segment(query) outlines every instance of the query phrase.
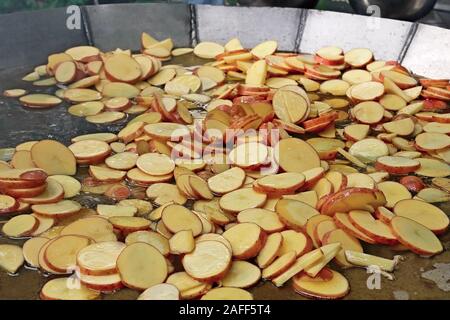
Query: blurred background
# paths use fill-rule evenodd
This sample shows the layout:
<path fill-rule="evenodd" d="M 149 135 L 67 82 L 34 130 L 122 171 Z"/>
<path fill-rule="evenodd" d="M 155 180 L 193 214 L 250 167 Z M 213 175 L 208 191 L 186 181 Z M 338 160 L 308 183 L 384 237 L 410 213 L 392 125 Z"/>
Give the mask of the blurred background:
<path fill-rule="evenodd" d="M 446 28 L 450 28 L 450 0 L 287 0 L 281 1 L 259 0 L 170 0 L 163 1 L 158 0 L 0 0 L 0 13 L 8 13 L 18 11 L 60 7 L 71 5 L 90 5 L 114 3 L 163 2 L 205 4 L 228 5 L 234 6 L 239 5 L 249 6 L 254 5 L 302 7 L 315 8 L 321 10 L 326 10 L 351 13 L 366 14 L 368 5 L 375 4 L 379 5 L 382 9 L 381 16 L 397 19 L 415 21 Z"/>

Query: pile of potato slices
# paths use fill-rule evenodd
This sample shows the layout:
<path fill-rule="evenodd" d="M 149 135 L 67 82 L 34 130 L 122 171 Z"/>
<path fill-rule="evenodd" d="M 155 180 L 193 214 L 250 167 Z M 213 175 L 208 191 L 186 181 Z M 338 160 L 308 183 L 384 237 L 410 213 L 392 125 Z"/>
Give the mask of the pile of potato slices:
<path fill-rule="evenodd" d="M 250 289 L 261 281 L 269 281 L 278 287 L 289 285 L 301 296 L 318 299 L 339 299 L 349 294 L 351 284 L 339 271 L 343 269 L 376 267 L 391 280 L 399 261 L 363 253 L 368 245 L 390 246 L 393 252 L 411 251 L 423 257 L 431 257 L 444 251 L 439 237 L 448 231 L 449 217 L 435 204 L 449 201 L 450 183 L 450 84 L 448 79 L 428 79 L 415 76 L 398 62 L 377 60 L 369 49 L 360 48 L 345 52 L 339 47 L 323 47 L 313 54 L 279 52 L 277 41 L 266 41 L 251 49 L 245 49 L 237 37 L 224 44 L 201 42 L 194 48 L 175 48 L 170 38 L 160 41 L 143 32 L 140 53 L 120 49 L 105 53 L 92 46 L 79 46 L 49 56 L 47 64 L 38 66 L 22 79 L 36 86 L 56 86 L 55 94 L 30 93 L 23 89 L 11 89 L 4 92 L 5 97 L 17 98 L 25 108 L 50 108 L 69 101 L 68 113 L 98 125 L 99 131 L 73 138 L 68 146 L 54 140 L 26 141 L 16 146 L 10 158 L 0 162 L 0 213 L 9 219 L 2 226 L 3 235 L 12 238 L 27 238 L 23 246 L 0 244 L 0 267 L 13 274 L 24 264 L 46 274 L 55 275 L 40 290 L 41 299 L 94 299 L 125 287 L 140 291 L 139 300 L 215 299 L 254 299 Z M 112 201 L 92 208 L 83 207 L 77 200 L 83 194 L 105 195 Z M 203 65 L 187 66 L 169 63 L 172 57 L 189 54 L 202 58 Z M 119 121 L 127 122 L 119 132 L 109 132 L 107 125 Z M 80 286 L 68 285 L 76 279 Z"/>

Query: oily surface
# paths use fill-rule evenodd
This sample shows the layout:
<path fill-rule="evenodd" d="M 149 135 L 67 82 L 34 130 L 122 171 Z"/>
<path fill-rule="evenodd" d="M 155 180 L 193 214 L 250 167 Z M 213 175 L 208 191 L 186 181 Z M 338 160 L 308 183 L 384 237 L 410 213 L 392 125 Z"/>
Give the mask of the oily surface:
<path fill-rule="evenodd" d="M 441 289 L 432 281 L 422 278 L 421 274 L 432 269 L 435 263 L 444 263 L 450 266 L 450 234 L 446 233 L 441 239 L 446 250 L 441 254 L 432 258 L 422 258 L 410 252 L 394 252 L 386 246 L 364 244 L 364 252 L 390 258 L 398 254 L 403 255 L 406 259 L 400 263 L 398 269 L 395 273 L 396 281 L 391 281 L 381 276 L 380 288 L 371 290 L 367 289 L 367 281 L 370 275 L 363 269 L 356 268 L 345 270 L 336 267 L 349 281 L 351 289 L 350 294 L 344 299 L 394 299 L 399 297 L 413 299 L 450 299 L 450 293 Z M 49 138 L 58 140 L 67 145 L 72 137 L 83 134 L 99 132 L 112 132 L 117 133 L 129 119 L 125 119 L 113 124 L 103 125 L 96 125 L 89 123 L 83 118 L 74 117 L 67 112 L 68 103 L 64 103 L 51 109 L 33 110 L 22 107 L 17 99 L 0 96 L 0 108 L 2 112 L 0 119 L 0 159 L 4 158 L 4 153 L 1 149 L 11 147 L 25 141 Z M 37 271 L 20 267 L 18 275 L 12 276 L 0 270 L 0 299 L 39 299 L 39 291 L 48 279 Z M 0 71 L 0 92 L 6 89 L 19 88 L 27 89 L 31 92 L 48 93 L 54 94 L 55 87 L 35 87 L 28 83 L 20 80 L 31 68 L 20 68 L 20 69 Z M 269 282 L 261 282 L 250 290 L 256 299 L 282 299 L 286 300 L 305 299 L 293 291 L 289 281 L 283 288 L 277 288 Z M 88 195 L 83 195 L 76 198 L 84 207 L 94 208 L 99 203 L 112 203 L 107 198 Z M 102 299 L 136 299 L 139 293 L 129 289 L 123 289 L 115 293 L 102 295 Z M 170 63 L 179 63 L 187 66 L 206 62 L 191 55 L 173 58 Z M 22 245 L 25 240 L 12 240 L 0 237 L 0 244 L 8 243 Z M 450 203 L 438 204 L 450 216 Z M 0 217 L 2 221 L 8 217 Z M 445 269 L 449 273 L 450 267 Z M 181 270 L 178 264 L 176 269 Z M 448 279 L 450 274 L 445 274 Z"/>

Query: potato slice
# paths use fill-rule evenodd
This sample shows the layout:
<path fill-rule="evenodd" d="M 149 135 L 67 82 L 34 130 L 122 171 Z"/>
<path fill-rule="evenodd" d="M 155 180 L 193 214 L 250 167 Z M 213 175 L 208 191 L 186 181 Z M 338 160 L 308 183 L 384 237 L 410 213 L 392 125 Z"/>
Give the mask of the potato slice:
<path fill-rule="evenodd" d="M 89 116 L 86 117 L 86 121 L 96 124 L 101 124 L 110 123 L 121 120 L 122 119 L 126 116 L 123 112 L 113 111 L 104 111 L 106 112 L 101 112 L 95 115 Z"/>
<path fill-rule="evenodd" d="M 441 234 L 445 232 L 449 225 L 449 218 L 442 210 L 435 206 L 431 204 L 427 203 L 423 201 L 412 199 L 408 199 L 397 202 L 393 210 L 396 215 L 408 218 L 421 224 L 432 231 L 437 234 Z"/>
<path fill-rule="evenodd" d="M 115 229 L 119 230 L 126 234 L 138 231 L 147 230 L 150 228 L 150 221 L 146 219 L 141 217 L 119 216 L 113 216 L 108 219 L 113 225 Z"/>
<path fill-rule="evenodd" d="M 283 254 L 282 254 L 277 258 L 267 267 L 263 269 L 262 273 L 262 277 L 265 279 L 270 279 L 268 280 L 275 278 L 279 275 L 286 271 L 289 267 L 293 265 L 296 260 L 296 255 L 295 251 L 290 251 Z"/>
<path fill-rule="evenodd" d="M 447 192 L 440 189 L 434 188 L 424 188 L 417 193 L 417 197 L 429 203 L 443 202 L 450 201 L 450 194 Z"/>
<path fill-rule="evenodd" d="M 190 210 L 180 205 L 173 204 L 164 208 L 162 215 L 162 220 L 164 224 L 171 233 L 176 233 L 182 230 L 191 230 L 194 237 L 202 233 L 202 224 L 200 219 Z"/>
<path fill-rule="evenodd" d="M 167 183 L 154 183 L 147 189 L 146 194 L 149 198 L 154 200 L 155 203 L 162 205 L 168 202 L 172 201 L 178 204 L 183 205 L 188 200 L 180 192 L 177 186 Z"/>
<path fill-rule="evenodd" d="M 104 62 L 104 70 L 106 75 L 108 79 L 114 82 L 118 82 L 133 83 L 137 82 L 141 77 L 141 69 L 139 63 L 133 58 L 127 55 L 123 54 L 115 54 L 107 58 Z"/>
<path fill-rule="evenodd" d="M 117 260 L 117 268 L 121 277 L 123 284 L 131 289 L 144 290 L 154 285 L 164 282 L 168 273 L 168 269 L 166 261 L 159 251 L 149 244 L 143 243 L 134 243 L 122 250 Z"/>
<path fill-rule="evenodd" d="M 187 273 L 196 280 L 207 282 L 212 282 L 221 280 L 228 271 L 231 265 L 231 253 L 223 243 L 216 241 L 202 241 L 196 244 L 194 251 L 185 255 L 182 260 L 183 266 Z"/>
<path fill-rule="evenodd" d="M 352 155 L 364 162 L 372 162 L 376 161 L 379 157 L 386 156 L 389 154 L 388 148 L 384 142 L 380 140 L 373 138 L 368 138 L 359 141 L 355 143 L 350 147 L 349 152 Z"/>
<path fill-rule="evenodd" d="M 38 257 L 40 249 L 50 240 L 48 238 L 40 237 L 35 237 L 26 241 L 23 246 L 23 256 L 28 266 L 32 267 L 33 268 L 39 268 L 39 264 Z"/>
<path fill-rule="evenodd" d="M 386 181 L 377 184 L 378 189 L 383 193 L 385 197 L 387 202 L 385 207 L 393 208 L 399 201 L 412 198 L 411 194 L 406 187 L 401 184 L 397 182 L 391 181 Z"/>
<path fill-rule="evenodd" d="M 230 228 L 223 233 L 223 237 L 229 241 L 232 247 L 233 257 L 243 260 L 251 258 L 257 256 L 259 252 L 262 248 L 266 237 L 265 233 L 262 230 L 258 225 L 251 223 L 240 223 Z"/>
<path fill-rule="evenodd" d="M 330 269 L 326 269 L 331 275 L 327 278 L 324 279 L 319 276 L 313 278 L 304 273 L 300 273 L 293 278 L 293 286 L 295 291 L 299 294 L 309 298 L 324 299 L 330 300 L 331 299 L 339 299 L 347 295 L 350 289 L 349 284 L 346 278 L 339 273 L 335 271 Z"/>
<path fill-rule="evenodd" d="M 109 218 L 114 217 L 133 217 L 137 212 L 137 208 L 133 206 L 124 206 L 112 205 L 98 204 L 97 207 L 97 212 L 100 216 L 104 216 Z"/>
<path fill-rule="evenodd" d="M 450 146 L 450 138 L 447 134 L 439 133 L 434 133 L 426 132 L 420 134 L 416 136 L 415 140 L 417 147 L 423 150 L 429 151 L 433 151 L 442 149 L 446 148 Z"/>
<path fill-rule="evenodd" d="M 51 95 L 45 94 L 29 94 L 20 97 L 19 100 L 23 105 L 32 108 L 46 108 L 55 106 L 60 104 L 63 101 L 59 98 Z"/>
<path fill-rule="evenodd" d="M 413 133 L 415 128 L 413 120 L 410 118 L 404 118 L 406 119 L 397 120 L 389 122 L 383 124 L 383 128 L 387 131 L 391 133 L 394 133 L 400 136 L 407 136 Z"/>
<path fill-rule="evenodd" d="M 244 261 L 234 261 L 232 264 L 230 269 L 225 277 L 221 280 L 221 284 L 226 287 L 245 288 L 251 287 L 259 281 L 261 277 L 261 272 L 258 267 L 248 262 Z"/>
<path fill-rule="evenodd" d="M 20 204 L 16 199 L 10 196 L 6 195 L 0 195 L 0 213 L 8 213 L 16 211 L 19 208 Z"/>
<path fill-rule="evenodd" d="M 193 53 L 197 56 L 204 59 L 213 59 L 218 55 L 222 54 L 225 50 L 223 46 L 214 42 L 208 42 L 204 41 L 206 42 L 199 42 L 194 49 Z"/>
<path fill-rule="evenodd" d="M 39 225 L 38 226 L 30 235 L 34 237 L 40 235 L 48 230 L 52 227 L 53 227 L 55 223 L 55 219 L 52 217 L 46 217 L 33 213 L 32 215 L 39 221 Z"/>
<path fill-rule="evenodd" d="M 72 234 L 85 236 L 92 239 L 97 242 L 108 241 L 115 241 L 116 237 L 113 231 L 113 227 L 111 223 L 107 220 L 103 218 L 93 216 L 95 217 L 88 217 L 77 220 L 73 222 L 66 226 L 61 230 L 60 235 Z"/>
<path fill-rule="evenodd" d="M 333 220 L 326 220 L 319 222 L 316 226 L 313 232 L 312 238 L 319 246 L 322 245 L 322 242 L 325 235 L 330 232 L 338 229 L 337 225 L 335 224 Z"/>
<path fill-rule="evenodd" d="M 261 143 L 257 142 L 250 142 L 237 145 L 229 154 L 229 159 L 237 166 L 244 168 L 248 168 L 255 167 L 261 165 L 266 162 L 269 154 L 269 150 L 267 146 Z"/>
<path fill-rule="evenodd" d="M 55 175 L 59 174 L 66 175 L 74 175 L 76 172 L 76 162 L 75 158 L 73 154 L 67 147 L 60 143 L 56 141 L 52 140 L 42 140 L 32 146 L 31 151 L 31 155 L 32 159 L 36 166 L 46 171 L 50 175 Z"/>
<path fill-rule="evenodd" d="M 71 198 L 79 194 L 81 190 L 81 185 L 79 181 L 72 177 L 65 175 L 54 175 L 52 176 L 47 179 L 52 180 L 53 180 L 57 182 L 63 187 L 64 191 L 64 198 Z"/>
<path fill-rule="evenodd" d="M 311 250 L 311 242 L 309 238 L 302 232 L 298 232 L 293 230 L 286 230 L 281 232 L 283 239 L 282 245 L 279 250 L 278 254 L 281 255 L 291 251 L 295 252 L 297 257 L 302 255 Z"/>
<path fill-rule="evenodd" d="M 388 225 L 383 222 L 379 220 L 375 220 L 369 212 L 361 210 L 353 210 L 349 212 L 349 219 L 352 224 L 358 229 L 379 243 L 384 244 L 395 244 L 398 242 L 397 239 L 390 229 Z"/>
<path fill-rule="evenodd" d="M 275 209 L 279 216 L 281 221 L 289 227 L 295 230 L 302 230 L 306 225 L 308 220 L 319 213 L 316 209 L 303 202 L 295 200 L 287 199 L 280 199 L 277 203 Z"/>
<path fill-rule="evenodd" d="M 393 156 L 384 156 L 378 158 L 375 165 L 376 169 L 386 171 L 392 174 L 407 174 L 415 171 L 420 168 L 420 162 L 417 160 L 403 157 Z"/>
<path fill-rule="evenodd" d="M 263 86 L 266 81 L 267 74 L 268 68 L 267 64 L 265 60 L 261 60 L 254 62 L 249 68 L 246 73 L 246 75 L 245 84 L 250 86 L 259 87 Z"/>
<path fill-rule="evenodd" d="M 360 83 L 355 85 L 349 89 L 350 91 L 351 98 L 357 101 L 372 101 L 380 97 L 384 94 L 385 90 L 384 85 L 378 82 L 370 81 L 368 82 Z"/>
<path fill-rule="evenodd" d="M 275 41 L 271 40 L 270 41 L 266 41 L 259 44 L 252 49 L 251 52 L 254 56 L 260 59 L 263 59 L 268 56 L 273 54 L 276 50 L 279 44 Z"/>
<path fill-rule="evenodd" d="M 275 233 L 268 235 L 267 239 L 264 245 L 260 251 L 256 259 L 257 264 L 261 268 L 265 268 L 271 264 L 276 258 L 279 254 L 280 249 L 282 245 L 283 238 L 281 233 Z"/>
<path fill-rule="evenodd" d="M 56 203 L 48 204 L 36 204 L 32 206 L 32 210 L 37 214 L 46 217 L 53 217 L 60 218 L 74 214 L 81 210 L 81 206 L 78 202 L 70 200 L 63 200 Z"/>
<path fill-rule="evenodd" d="M 105 242 L 95 243 L 81 249 L 78 253 L 76 261 L 78 266 L 83 274 L 100 276 L 101 275 L 108 275 L 117 273 L 116 261 L 122 250 L 126 247 L 123 243 L 115 241 L 107 241 Z"/>
<path fill-rule="evenodd" d="M 353 108 L 352 112 L 356 119 L 362 123 L 367 124 L 374 124 L 378 123 L 383 119 L 384 113 L 384 108 L 379 103 L 371 101 L 367 101 L 358 104 Z"/>
<path fill-rule="evenodd" d="M 262 193 L 258 193 L 251 188 L 243 188 L 228 193 L 221 197 L 219 204 L 222 209 L 229 212 L 237 213 L 246 209 L 253 208 L 258 208 L 264 205 L 267 199 L 267 195 Z"/>
<path fill-rule="evenodd" d="M 74 143 L 69 146 L 70 151 L 74 154 L 75 158 L 79 160 L 95 160 L 104 158 L 110 154 L 111 150 L 110 146 L 106 142 L 98 140 L 82 140 Z"/>
<path fill-rule="evenodd" d="M 295 92 L 286 90 L 278 90 L 275 94 L 273 98 L 273 105 L 274 111 L 278 118 L 289 123 L 297 123 L 302 120 L 308 115 L 309 111 L 309 107 L 307 101 L 300 95 Z"/>
<path fill-rule="evenodd" d="M 436 178 L 437 177 L 445 177 L 449 175 L 450 175 L 450 166 L 444 162 L 435 159 L 423 158 L 417 158 L 417 159 L 420 163 L 420 168 L 415 171 L 417 175 Z"/>
<path fill-rule="evenodd" d="M 91 243 L 90 239 L 84 236 L 76 235 L 65 235 L 54 239 L 45 249 L 44 258 L 49 267 L 54 270 L 58 272 L 65 273 L 70 273 L 71 270 L 76 264 L 77 255 L 80 250 L 86 247 Z"/>
<path fill-rule="evenodd" d="M 245 290 L 238 288 L 234 288 L 223 287 L 219 288 L 215 288 L 209 291 L 204 295 L 202 296 L 201 300 L 253 300 L 253 295 L 249 292 Z"/>
<path fill-rule="evenodd" d="M 170 275 L 166 281 L 166 283 L 173 285 L 179 290 L 182 299 L 194 299 L 199 297 L 211 289 L 211 284 L 201 282 L 196 280 L 191 277 L 185 272 L 177 272 Z"/>
<path fill-rule="evenodd" d="M 237 217 L 238 222 L 242 223 L 246 222 L 250 223 L 254 223 L 260 226 L 264 231 L 268 233 L 272 233 L 277 232 L 283 230 L 285 226 L 280 220 L 278 216 L 275 212 L 265 209 L 257 208 L 252 209 L 247 209 L 240 212 Z"/>
<path fill-rule="evenodd" d="M 92 300 L 96 299 L 100 296 L 100 292 L 89 289 L 83 285 L 77 286 L 73 286 L 67 285 L 74 281 L 70 278 L 58 278 L 48 281 L 42 288 L 40 294 L 40 298 L 43 300 Z"/>
<path fill-rule="evenodd" d="M 36 167 L 32 160 L 30 151 L 22 150 L 17 151 L 17 149 L 11 160 L 11 166 L 17 169 L 21 169 L 34 168 Z"/>
<path fill-rule="evenodd" d="M 98 181 L 107 182 L 119 182 L 123 180 L 127 172 L 103 167 L 90 165 L 89 168 L 89 172 L 92 177 Z"/>
<path fill-rule="evenodd" d="M 417 254 L 425 256 L 432 256 L 443 251 L 443 247 L 441 243 L 434 233 L 421 224 L 405 217 L 397 216 L 391 220 L 391 227 L 393 232 L 401 243 L 406 247 Z"/>
<path fill-rule="evenodd" d="M 245 171 L 238 167 L 234 167 L 212 177 L 208 181 L 208 185 L 212 192 L 219 194 L 224 194 L 235 190 L 239 188 L 243 185 L 245 178 Z"/>
<path fill-rule="evenodd" d="M 3 91 L 3 95 L 6 97 L 20 97 L 28 93 L 27 92 L 27 91 L 23 89 L 8 89 Z"/>
<path fill-rule="evenodd" d="M 3 234 L 9 237 L 13 237 L 15 238 L 29 235 L 39 226 L 39 222 L 34 216 L 27 214 L 19 215 L 12 218 L 4 224 L 2 230 Z"/>
<path fill-rule="evenodd" d="M 163 284 L 158 284 L 151 287 L 147 289 L 139 295 L 138 300 L 180 300 L 180 293 L 177 287 L 174 285 L 166 283 L 161 283 Z M 172 53 L 176 50 L 176 48 Z"/>
<path fill-rule="evenodd" d="M 290 138 L 286 139 L 279 141 L 274 150 L 275 159 L 282 169 L 288 172 L 297 172 L 301 173 L 307 170 L 315 168 L 320 167 L 320 159 L 317 153 L 312 146 L 308 144 L 308 143 L 296 138 Z"/>

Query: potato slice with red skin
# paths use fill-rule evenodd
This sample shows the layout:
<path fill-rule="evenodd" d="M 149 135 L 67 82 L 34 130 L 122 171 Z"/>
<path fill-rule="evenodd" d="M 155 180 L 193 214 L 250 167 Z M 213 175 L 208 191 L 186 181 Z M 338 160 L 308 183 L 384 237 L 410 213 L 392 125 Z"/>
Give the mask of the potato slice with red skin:
<path fill-rule="evenodd" d="M 412 119 L 410 118 L 403 118 L 405 119 L 390 121 L 392 122 L 387 122 L 383 124 L 383 128 L 387 131 L 391 133 L 394 133 L 400 136 L 406 136 L 411 135 L 414 131 L 415 125 Z"/>
<path fill-rule="evenodd" d="M 310 251 L 312 247 L 311 239 L 306 235 L 303 232 L 291 230 L 286 230 L 281 232 L 282 238 L 283 236 L 283 241 L 281 246 L 278 252 L 279 256 L 290 251 L 294 251 L 297 257 L 299 257 Z"/>
<path fill-rule="evenodd" d="M 289 199 L 280 199 L 275 206 L 275 210 L 278 214 L 280 219 L 284 224 L 293 229 L 299 231 L 303 230 L 306 226 L 308 220 L 314 216 L 318 215 L 319 213 L 316 209 L 303 202 Z"/>
<path fill-rule="evenodd" d="M 333 299 L 339 299 L 345 297 L 348 293 L 350 289 L 349 284 L 346 278 L 339 273 L 333 270 L 328 269 L 332 274 L 331 278 L 327 277 L 323 279 L 320 274 L 313 278 L 309 276 L 305 273 L 300 273 L 293 278 L 293 286 L 295 291 L 299 294 L 309 298 L 330 300 Z"/>
<path fill-rule="evenodd" d="M 14 217 L 9 220 L 3 225 L 2 230 L 3 234 L 9 237 L 13 237 L 15 238 L 29 235 L 39 226 L 39 222 L 34 216 L 27 214 L 19 215 Z"/>
<path fill-rule="evenodd" d="M 164 208 L 162 215 L 162 220 L 161 220 L 170 232 L 175 233 L 182 230 L 191 230 L 194 237 L 198 236 L 202 231 L 203 227 L 200 219 L 190 210 L 180 205 L 173 204 Z"/>
<path fill-rule="evenodd" d="M 140 217 L 130 217 L 120 216 L 116 216 L 114 217 L 110 217 L 108 220 L 113 224 L 114 228 L 115 228 L 126 234 L 137 231 L 146 230 L 150 229 L 150 221 L 144 218 Z"/>
<path fill-rule="evenodd" d="M 386 199 L 386 207 L 392 208 L 400 201 L 407 199 L 411 199 L 412 196 L 405 186 L 399 183 L 394 181 L 386 181 L 377 184 L 378 189 L 383 193 Z"/>
<path fill-rule="evenodd" d="M 111 152 L 111 148 L 107 142 L 98 140 L 89 139 L 85 140 L 78 141 L 69 146 L 69 148 L 74 155 L 77 160 L 86 160 L 103 159 L 107 157 Z"/>
<path fill-rule="evenodd" d="M 180 300 L 180 293 L 177 287 L 174 285 L 166 283 L 161 284 L 155 285 L 147 289 L 143 292 L 140 295 L 137 300 Z"/>
<path fill-rule="evenodd" d="M 347 213 L 337 213 L 334 215 L 334 219 L 337 226 L 356 238 L 357 238 L 363 241 L 371 244 L 375 244 L 376 242 L 375 240 L 359 230 L 352 224 Z"/>
<path fill-rule="evenodd" d="M 83 285 L 73 288 L 68 286 L 68 283 L 72 283 L 70 278 L 56 278 L 47 282 L 42 288 L 40 294 L 40 299 L 45 300 L 92 300 L 96 299 L 100 296 L 100 292 L 89 289 Z"/>
<path fill-rule="evenodd" d="M 283 239 L 281 233 L 274 233 L 268 235 L 267 239 L 264 245 L 260 251 L 256 259 L 257 264 L 260 268 L 264 268 L 271 264 L 276 258 L 282 245 Z"/>
<path fill-rule="evenodd" d="M 396 236 L 401 244 L 417 254 L 425 256 L 432 256 L 443 251 L 443 247 L 440 241 L 434 233 L 421 224 L 405 217 L 397 216 L 392 219 L 390 224 L 392 231 Z"/>
<path fill-rule="evenodd" d="M 167 263 L 163 255 L 159 251 L 149 244 L 139 242 L 130 245 L 123 249 L 117 260 L 117 268 L 121 277 L 123 284 L 131 289 L 144 290 L 154 285 L 164 282 L 167 277 L 168 271 Z"/>
<path fill-rule="evenodd" d="M 398 241 L 394 234 L 393 235 L 388 225 L 383 222 L 379 220 L 374 219 L 370 212 L 359 210 L 353 210 L 349 212 L 349 220 L 357 229 L 366 234 L 373 239 L 378 243 L 392 245 L 398 243 Z"/>
<path fill-rule="evenodd" d="M 448 229 L 449 223 L 449 219 L 447 215 L 439 208 L 433 205 L 426 202 L 420 200 L 410 199 L 405 199 L 397 202 L 394 207 L 393 211 L 397 216 L 401 216 L 412 220 L 423 225 L 432 231 L 437 234 L 443 234 Z"/>
<path fill-rule="evenodd" d="M 321 214 L 313 216 L 309 219 L 308 220 L 306 224 L 305 230 L 308 236 L 311 238 L 313 246 L 316 248 L 320 247 L 320 246 L 318 242 L 315 238 L 314 236 L 314 232 L 316 228 L 317 225 L 323 221 L 329 220 L 333 220 L 334 219 L 329 216 L 325 215 L 319 215 Z"/>
<path fill-rule="evenodd" d="M 10 189 L 2 189 L 2 192 L 7 195 L 11 196 L 15 198 L 27 198 L 36 197 L 42 194 L 46 190 L 47 186 L 48 185 L 44 184 L 39 186 L 30 188 L 18 189 L 8 188 Z"/>
<path fill-rule="evenodd" d="M 446 148 L 450 145 L 450 137 L 446 134 L 440 133 L 436 133 L 426 132 L 418 135 L 415 139 L 416 146 L 421 150 L 432 151 L 438 150 Z"/>
<path fill-rule="evenodd" d="M 303 174 L 294 172 L 284 173 L 273 175 L 266 176 L 259 179 L 255 182 L 253 186 L 257 192 L 283 194 L 289 194 L 293 193 L 303 185 L 305 180 L 305 176 Z"/>
<path fill-rule="evenodd" d="M 313 146 L 313 147 L 317 152 L 318 153 L 321 160 L 327 160 L 334 159 L 336 156 L 338 147 L 344 148 L 345 147 L 345 143 L 341 141 L 336 139 L 324 138 L 312 138 L 307 140 L 307 144 L 308 143 Z"/>
<path fill-rule="evenodd" d="M 311 145 L 304 141 L 296 138 L 290 138 L 286 139 L 279 141 L 275 148 L 274 152 L 275 158 L 280 167 L 287 172 L 297 172 L 302 173 L 307 170 L 315 168 L 320 167 L 320 159 L 317 153 Z"/>
<path fill-rule="evenodd" d="M 255 257 L 259 252 L 262 248 L 264 244 L 266 239 L 266 235 L 264 231 L 257 225 L 253 223 L 240 223 L 233 226 L 227 230 L 223 233 L 223 237 L 229 241 L 232 247 L 233 257 L 240 260 L 246 260 Z"/>
<path fill-rule="evenodd" d="M 67 147 L 60 143 L 56 141 L 52 140 L 43 140 L 33 145 L 31 149 L 31 156 L 33 161 L 36 166 L 44 170 L 50 175 L 60 174 L 67 175 L 74 175 L 76 172 L 76 163 L 75 158 L 73 154 Z"/>
<path fill-rule="evenodd" d="M 60 235 L 74 234 L 78 235 L 82 235 L 92 239 L 97 242 L 106 241 L 115 241 L 116 237 L 113 231 L 113 226 L 107 219 L 96 216 L 91 216 L 93 217 L 88 217 L 77 220 L 71 223 L 66 226 L 61 230 Z"/>
<path fill-rule="evenodd" d="M 42 193 L 37 196 L 20 198 L 21 202 L 32 204 L 50 204 L 58 202 L 64 198 L 64 190 L 62 186 L 57 182 L 48 178 L 46 188 Z"/>
<path fill-rule="evenodd" d="M 80 277 L 80 283 L 92 290 L 109 293 L 120 289 L 124 286 L 121 281 L 120 275 L 116 273 L 116 274 L 97 276 L 90 275 L 80 274 L 79 279 Z"/>
<path fill-rule="evenodd" d="M 281 255 L 273 261 L 270 265 L 263 269 L 262 273 L 262 277 L 269 280 L 275 278 L 279 275 L 286 271 L 289 267 L 293 265 L 297 257 L 295 251 L 290 251 Z"/>
<path fill-rule="evenodd" d="M 339 229 L 333 220 L 325 220 L 320 222 L 316 225 L 316 226 L 313 232 L 313 237 L 312 237 L 316 243 L 320 246 L 323 244 L 323 239 L 326 234 L 334 230 L 335 230 Z"/>
<path fill-rule="evenodd" d="M 392 174 L 407 174 L 415 171 L 420 167 L 420 163 L 418 160 L 395 156 L 384 156 L 378 158 L 375 165 L 376 170 L 385 171 Z"/>
<path fill-rule="evenodd" d="M 183 267 L 190 276 L 197 280 L 205 282 L 213 282 L 221 280 L 227 273 L 231 265 L 231 253 L 227 247 L 223 243 L 216 241 L 203 241 L 196 244 L 194 251 L 185 255 L 182 260 Z"/>
<path fill-rule="evenodd" d="M 390 222 L 395 215 L 393 212 L 386 208 L 382 206 L 380 206 L 375 210 L 374 215 L 376 218 L 377 219 L 387 224 L 390 224 Z"/>
<path fill-rule="evenodd" d="M 324 214 L 332 216 L 337 212 L 348 212 L 352 210 L 363 210 L 367 209 L 367 206 L 376 207 L 383 205 L 385 205 L 386 201 L 384 196 L 381 192 L 370 189 L 362 188 L 347 188 L 332 195 L 326 199 L 321 208 L 321 214 Z"/>
<path fill-rule="evenodd" d="M 241 211 L 237 216 L 238 222 L 243 223 L 245 222 L 254 223 L 260 226 L 264 231 L 268 233 L 272 233 L 277 232 L 282 230 L 286 227 L 280 220 L 278 214 L 270 210 L 259 208 L 251 208 Z"/>
<path fill-rule="evenodd" d="M 108 58 L 104 62 L 104 69 L 105 73 L 109 80 L 116 82 L 136 83 L 141 77 L 141 68 L 139 64 L 136 60 L 131 57 L 124 54 L 115 54 Z"/>
<path fill-rule="evenodd" d="M 23 256 L 27 264 L 33 268 L 38 268 L 39 266 L 38 257 L 40 249 L 49 241 L 49 239 L 42 237 L 33 237 L 26 241 L 23 246 Z"/>
<path fill-rule="evenodd" d="M 16 199 L 10 196 L 6 195 L 0 195 L 0 213 L 4 214 L 14 212 L 19 208 L 20 204 Z"/>
<path fill-rule="evenodd" d="M 51 243 L 47 246 L 44 253 L 44 257 L 45 261 L 51 269 L 55 270 L 61 273 L 70 273 L 71 269 L 76 265 L 76 260 L 78 252 L 82 249 L 88 246 L 92 241 L 92 240 L 84 236 L 76 235 L 64 235 L 57 238 L 53 239 Z"/>
<path fill-rule="evenodd" d="M 80 250 L 77 256 L 77 266 L 79 267 L 81 274 L 98 276 L 116 274 L 117 270 L 116 261 L 122 250 L 126 247 L 123 243 L 115 241 L 106 241 L 102 242 L 94 243 Z"/>
<path fill-rule="evenodd" d="M 245 171 L 238 167 L 234 167 L 216 175 L 208 179 L 208 185 L 212 192 L 219 194 L 224 194 L 235 190 L 240 188 L 243 184 L 246 177 Z"/>
<path fill-rule="evenodd" d="M 63 200 L 57 203 L 47 204 L 37 204 L 32 206 L 32 210 L 37 214 L 46 217 L 62 218 L 76 213 L 81 210 L 81 206 L 78 202 L 70 200 Z"/>
<path fill-rule="evenodd" d="M 246 209 L 253 208 L 257 208 L 263 206 L 267 199 L 267 195 L 263 193 L 259 193 L 255 191 L 251 188 L 243 188 L 231 192 L 224 195 L 220 198 L 219 203 L 220 207 L 224 210 L 231 213 L 237 213 Z"/>

